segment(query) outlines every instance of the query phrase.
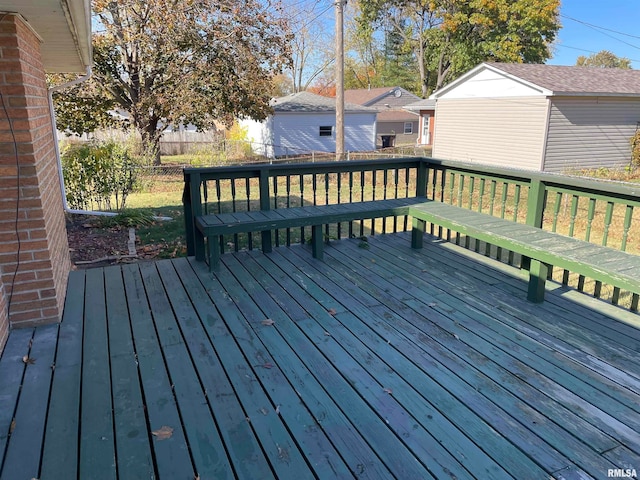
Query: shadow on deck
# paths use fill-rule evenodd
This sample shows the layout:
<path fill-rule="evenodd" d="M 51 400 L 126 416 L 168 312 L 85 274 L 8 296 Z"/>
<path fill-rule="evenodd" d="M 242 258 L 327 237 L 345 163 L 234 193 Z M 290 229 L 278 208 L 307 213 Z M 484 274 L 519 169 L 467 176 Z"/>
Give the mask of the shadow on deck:
<path fill-rule="evenodd" d="M 432 238 L 421 252 L 409 249 L 409 234 L 371 236 L 368 243 L 341 239 L 325 249 L 325 263 L 313 260 L 306 246 L 282 247 L 267 256 L 255 251 L 224 255 L 220 273 L 209 275 L 206 265 L 185 258 L 72 272 L 63 323 L 12 332 L 0 363 L 0 479 L 149 478 L 169 479 L 262 478 L 480 479 L 607 478 L 610 469 L 640 469 L 640 317 L 552 284 L 545 303 L 536 306 L 525 301 L 525 281 L 515 269 Z"/>

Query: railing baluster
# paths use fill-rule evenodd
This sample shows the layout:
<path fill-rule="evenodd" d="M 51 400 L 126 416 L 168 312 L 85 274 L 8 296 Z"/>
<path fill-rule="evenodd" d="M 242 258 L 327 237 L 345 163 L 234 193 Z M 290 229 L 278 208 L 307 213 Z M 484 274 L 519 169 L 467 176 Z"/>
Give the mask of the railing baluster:
<path fill-rule="evenodd" d="M 278 209 L 278 177 L 279 176 L 275 175 L 272 177 L 273 183 L 273 192 L 274 202 L 273 209 Z M 279 230 L 275 228 L 275 243 L 276 247 L 280 247 L 280 237 Z"/>
<path fill-rule="evenodd" d="M 388 175 L 388 170 L 384 168 L 383 173 L 383 200 L 387 200 Z M 383 234 L 387 233 L 386 228 L 387 219 L 386 217 L 382 219 L 382 232 Z"/>
<path fill-rule="evenodd" d="M 207 180 L 202 181 L 203 201 L 203 212 L 205 215 L 209 214 L 208 190 L 208 184 Z"/>
<path fill-rule="evenodd" d="M 509 188 L 509 184 L 507 182 L 503 182 L 502 186 L 501 203 L 501 210 L 500 217 L 504 219 L 506 214 L 506 207 L 508 195 Z"/>
<path fill-rule="evenodd" d="M 520 204 L 521 194 L 521 185 L 519 184 L 515 184 L 514 201 L 514 214 L 513 221 L 516 222 L 518 221 L 519 208 Z"/>
<path fill-rule="evenodd" d="M 342 175 L 339 171 L 336 175 L 337 187 L 337 202 L 338 204 L 342 203 L 341 199 L 342 179 Z M 338 239 L 342 239 L 342 224 L 338 222 L 337 229 L 337 235 Z"/>
<path fill-rule="evenodd" d="M 360 175 L 360 202 L 364 201 L 365 176 L 365 172 L 361 170 Z M 359 236 L 362 237 L 364 236 L 364 221 L 360 219 L 359 224 L 359 232 L 360 230 Z"/>
<path fill-rule="evenodd" d="M 473 176 L 470 176 L 469 186 L 468 203 L 468 207 L 470 210 L 474 210 L 473 205 L 473 201 L 475 190 L 475 176 L 471 175 Z"/>
<path fill-rule="evenodd" d="M 557 190 L 554 206 L 552 223 L 552 227 L 551 231 L 556 233 L 557 229 L 557 225 L 561 208 L 563 195 L 562 192 L 558 191 Z"/>
<path fill-rule="evenodd" d="M 452 172 L 448 172 L 449 182 L 449 204 L 453 205 L 455 196 L 454 197 L 455 179 L 455 174 Z"/>
<path fill-rule="evenodd" d="M 329 205 L 329 173 L 325 173 L 325 205 Z M 330 236 L 330 225 L 326 223 L 325 228 L 325 238 L 328 243 Z"/>
<path fill-rule="evenodd" d="M 399 186 L 399 168 L 395 168 L 394 171 L 394 194 L 395 198 L 398 198 Z M 394 216 L 393 223 L 393 232 L 397 234 L 398 228 L 398 221 L 397 216 Z"/>
<path fill-rule="evenodd" d="M 614 206 L 615 206 L 614 202 L 609 201 L 606 208 L 604 220 L 603 234 L 602 245 L 607 247 L 610 227 L 612 222 L 613 216 Z"/>
<path fill-rule="evenodd" d="M 291 175 L 286 175 L 285 185 L 286 191 L 286 207 L 289 208 L 291 207 Z M 286 245 L 291 247 L 291 229 L 289 226 L 286 230 Z"/>
<path fill-rule="evenodd" d="M 218 177 L 215 181 L 216 194 L 217 202 L 217 213 L 222 213 L 221 202 L 221 182 L 219 178 Z"/>
<path fill-rule="evenodd" d="M 574 236 L 575 226 L 577 215 L 579 203 L 579 196 L 573 194 L 572 199 L 570 213 L 570 223 L 569 227 L 568 236 L 572 237 Z"/>
<path fill-rule="evenodd" d="M 465 177 L 463 174 L 459 174 L 458 176 L 458 180 L 457 201 L 457 205 L 458 207 L 462 207 L 462 201 L 465 182 Z"/>
<path fill-rule="evenodd" d="M 489 215 L 493 216 L 494 212 L 495 201 L 496 189 L 497 184 L 496 180 L 492 180 L 491 182 L 490 191 L 490 198 Z"/>
<path fill-rule="evenodd" d="M 629 231 L 631 226 L 633 213 L 633 205 L 627 205 L 626 208 L 624 222 L 623 227 L 623 231 L 621 245 L 621 250 L 626 252 Z"/>
<path fill-rule="evenodd" d="M 349 171 L 349 203 L 353 203 L 353 192 L 354 180 L 353 171 Z M 353 231 L 353 221 L 349 221 L 348 230 L 348 234 L 350 239 L 354 236 Z"/>
<path fill-rule="evenodd" d="M 299 181 L 300 197 L 301 206 L 305 206 L 304 189 L 304 175 L 300 173 L 299 177 Z M 303 244 L 305 243 L 305 232 L 304 227 L 300 227 L 300 243 Z"/>

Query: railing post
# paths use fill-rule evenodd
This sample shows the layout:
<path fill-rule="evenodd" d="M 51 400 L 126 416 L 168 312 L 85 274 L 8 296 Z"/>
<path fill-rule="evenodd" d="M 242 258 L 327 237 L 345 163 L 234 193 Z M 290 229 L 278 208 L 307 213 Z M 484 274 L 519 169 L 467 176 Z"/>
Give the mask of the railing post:
<path fill-rule="evenodd" d="M 270 180 L 269 169 L 264 167 L 260 168 L 259 183 L 260 207 L 261 210 L 270 210 L 271 201 L 270 197 L 269 178 Z M 264 253 L 268 253 L 272 251 L 271 230 L 261 231 L 262 249 Z"/>
<path fill-rule="evenodd" d="M 546 195 L 546 186 L 541 180 L 531 179 L 528 194 L 526 224 L 539 228 L 542 228 Z M 544 294 L 544 279 L 538 277 L 543 274 L 546 275 L 548 270 L 547 266 L 542 264 L 538 261 L 532 263 L 530 258 L 524 256 L 521 260 L 521 268 L 530 272 L 529 293 L 529 300 L 533 302 L 541 302 Z"/>
<path fill-rule="evenodd" d="M 202 215 L 203 211 L 201 201 L 201 195 L 200 191 L 201 185 L 201 177 L 199 173 L 194 173 L 190 175 L 190 191 L 191 207 L 192 213 L 190 222 L 191 234 L 193 238 L 193 253 L 198 261 L 202 261 L 205 260 L 205 250 L 204 237 L 195 227 L 194 219 Z M 208 248 L 213 248 L 210 244 Z"/>
<path fill-rule="evenodd" d="M 426 196 L 427 188 L 427 166 L 425 160 L 419 160 L 417 169 L 416 190 L 416 196 L 421 197 Z"/>
<path fill-rule="evenodd" d="M 546 197 L 546 186 L 541 180 L 533 179 L 532 178 L 528 194 L 526 224 L 540 228 L 542 228 L 545 201 Z"/>
<path fill-rule="evenodd" d="M 191 179 L 190 174 L 184 172 L 184 186 L 182 199 L 183 203 L 183 211 L 185 223 L 185 229 L 187 249 L 187 255 L 192 257 L 195 253 L 194 224 L 193 210 L 191 200 Z"/>

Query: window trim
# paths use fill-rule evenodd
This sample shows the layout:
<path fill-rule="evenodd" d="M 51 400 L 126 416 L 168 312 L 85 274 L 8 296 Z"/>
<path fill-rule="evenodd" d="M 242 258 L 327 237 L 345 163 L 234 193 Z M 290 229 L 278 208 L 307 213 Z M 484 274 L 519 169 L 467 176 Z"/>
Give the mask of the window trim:
<path fill-rule="evenodd" d="M 413 122 L 404 122 L 404 128 L 403 126 L 404 134 L 407 135 L 413 134 Z M 409 131 L 407 131 L 407 126 L 409 126 Z"/>

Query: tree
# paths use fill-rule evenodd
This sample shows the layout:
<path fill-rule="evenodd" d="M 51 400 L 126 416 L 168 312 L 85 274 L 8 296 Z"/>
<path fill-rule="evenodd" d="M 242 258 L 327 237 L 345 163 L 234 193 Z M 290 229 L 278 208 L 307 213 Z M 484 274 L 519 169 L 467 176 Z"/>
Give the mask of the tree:
<path fill-rule="evenodd" d="M 90 83 L 56 96 L 56 105 L 67 105 L 59 111 L 58 122 L 61 127 L 79 133 L 91 131 L 97 122 L 73 123 L 71 103 L 83 103 L 102 113 L 107 106 L 126 111 L 127 121 L 140 132 L 144 148 L 159 162 L 159 143 L 162 132 L 170 125 L 192 124 L 201 129 L 211 128 L 215 119 L 230 125 L 235 117 L 250 117 L 263 120 L 269 113 L 273 78 L 288 63 L 290 34 L 279 5 L 266 0 L 93 0 L 92 5 L 98 32 L 94 36 L 94 73 Z"/>
<path fill-rule="evenodd" d="M 423 97 L 483 61 L 495 61 L 529 63 L 540 63 L 550 57 L 549 45 L 554 41 L 558 28 L 559 0 L 371 0 L 360 3 L 361 9 L 360 23 L 363 29 L 390 21 L 394 29 L 404 40 L 406 47 L 412 51 L 417 63 L 421 84 L 421 90 Z"/>
<path fill-rule="evenodd" d="M 576 61 L 577 66 L 605 68 L 614 68 L 631 69 L 631 60 L 624 57 L 619 57 L 607 50 L 603 50 L 597 53 L 592 54 L 587 57 L 583 56 L 579 56 Z"/>
<path fill-rule="evenodd" d="M 293 8 L 290 18 L 291 27 L 294 32 L 291 41 L 291 63 L 287 71 L 291 79 L 294 93 L 307 90 L 309 86 L 332 66 L 335 60 L 333 29 L 328 29 L 321 23 L 319 15 L 312 9 L 307 11 Z"/>

